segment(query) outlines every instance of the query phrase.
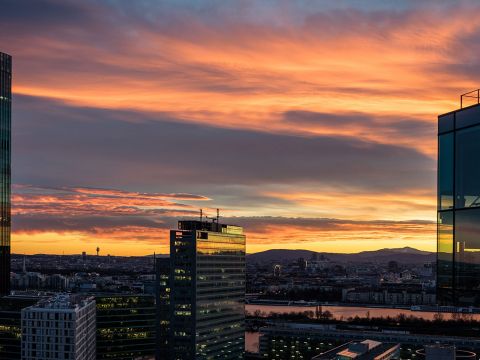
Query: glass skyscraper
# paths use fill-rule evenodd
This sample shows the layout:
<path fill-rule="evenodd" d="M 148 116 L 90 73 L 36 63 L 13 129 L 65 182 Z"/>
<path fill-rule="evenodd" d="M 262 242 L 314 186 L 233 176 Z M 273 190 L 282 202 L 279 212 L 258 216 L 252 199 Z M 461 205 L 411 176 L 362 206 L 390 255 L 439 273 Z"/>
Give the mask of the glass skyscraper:
<path fill-rule="evenodd" d="M 216 222 L 190 221 L 179 221 L 178 230 L 172 230 L 170 234 L 170 317 L 171 355 L 173 360 L 244 359 L 245 323 L 244 303 L 245 297 L 245 236 L 241 227 L 222 224 Z"/>
<path fill-rule="evenodd" d="M 470 306 L 480 307 L 480 105 L 475 105 L 438 116 L 438 223 L 437 246 L 437 297 L 440 305 Z"/>
<path fill-rule="evenodd" d="M 10 164 L 11 158 L 11 93 L 12 71 L 12 57 L 6 54 L 0 52 L 0 295 L 8 295 L 10 291 L 10 237 L 11 217 L 10 210 L 11 168 Z"/>

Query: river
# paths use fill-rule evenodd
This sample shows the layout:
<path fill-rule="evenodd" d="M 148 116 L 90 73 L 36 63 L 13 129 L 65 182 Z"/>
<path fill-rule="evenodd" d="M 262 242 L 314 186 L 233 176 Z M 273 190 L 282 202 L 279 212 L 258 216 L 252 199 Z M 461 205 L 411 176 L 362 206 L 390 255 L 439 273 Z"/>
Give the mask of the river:
<path fill-rule="evenodd" d="M 374 307 L 352 306 L 337 306 L 325 305 L 320 307 L 323 312 L 328 311 L 332 314 L 334 320 L 345 320 L 351 317 L 359 316 L 360 317 L 388 317 L 386 316 L 394 317 L 403 314 L 407 316 L 413 316 L 429 320 L 433 320 L 437 312 L 421 311 L 413 311 L 409 309 L 394 308 Z M 271 313 L 284 314 L 294 312 L 300 312 L 311 311 L 315 312 L 316 308 L 315 306 L 292 306 L 282 305 L 278 306 L 274 305 L 258 305 L 249 304 L 245 305 L 245 311 L 251 314 L 258 310 L 268 315 Z M 468 314 L 469 317 L 476 320 L 480 320 L 480 314 Z M 453 314 L 447 313 L 442 313 L 442 314 L 446 320 Z"/>
<path fill-rule="evenodd" d="M 413 316 L 429 320 L 433 320 L 436 312 L 420 311 L 413 311 L 409 309 L 374 307 L 346 306 L 321 306 L 322 312 L 329 311 L 335 320 L 345 320 L 351 317 L 388 317 L 386 316 L 394 317 L 403 314 L 407 316 Z M 245 311 L 251 314 L 258 310 L 267 315 L 271 313 L 281 314 L 285 314 L 293 312 L 300 312 L 311 311 L 315 313 L 316 307 L 312 306 L 262 305 L 246 304 Z M 246 332 L 246 350 L 252 352 L 258 352 L 259 332 Z M 480 320 L 480 314 L 468 314 L 469 318 Z M 446 313 L 441 313 L 446 320 L 454 314 Z"/>

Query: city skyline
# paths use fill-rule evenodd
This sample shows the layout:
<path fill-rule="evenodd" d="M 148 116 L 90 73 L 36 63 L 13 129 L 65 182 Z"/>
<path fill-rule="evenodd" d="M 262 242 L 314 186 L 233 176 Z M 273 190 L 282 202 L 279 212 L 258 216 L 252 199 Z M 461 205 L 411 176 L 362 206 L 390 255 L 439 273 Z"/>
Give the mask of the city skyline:
<path fill-rule="evenodd" d="M 474 1 L 432 3 L 371 1 L 363 7 L 354 2 L 269 2 L 265 5 L 249 2 L 224 4 L 220 2 L 106 3 L 43 0 L 29 3 L 28 11 L 13 1 L 6 1 L 0 14 L 1 51 L 14 56 L 13 94 L 12 253 L 93 253 L 98 245 L 102 254 L 133 255 L 168 252 L 168 231 L 179 218 L 195 219 L 201 207 L 212 217 L 218 207 L 225 222 L 245 227 L 248 253 L 275 248 L 346 252 L 408 246 L 433 251 L 436 247 L 436 115 L 459 108 L 459 94 L 478 87 L 476 48 L 480 23 L 470 15 L 480 8 Z M 447 14 L 450 22 L 438 25 Z"/>

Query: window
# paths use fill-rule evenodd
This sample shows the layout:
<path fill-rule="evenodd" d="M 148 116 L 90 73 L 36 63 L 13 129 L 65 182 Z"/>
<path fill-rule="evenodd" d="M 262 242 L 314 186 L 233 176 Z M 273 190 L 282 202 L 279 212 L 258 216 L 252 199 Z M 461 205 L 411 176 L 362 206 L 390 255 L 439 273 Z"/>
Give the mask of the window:
<path fill-rule="evenodd" d="M 455 174 L 456 199 L 455 204 L 455 208 L 475 207 L 480 205 L 480 126 L 466 129 L 457 132 L 455 161 L 456 165 Z"/>
<path fill-rule="evenodd" d="M 453 243 L 453 211 L 448 211 L 446 212 L 439 212 L 438 217 L 437 258 L 437 276 L 438 298 L 440 304 L 445 304 L 450 302 L 452 297 L 453 277 L 453 252 L 454 248 Z"/>
<path fill-rule="evenodd" d="M 454 115 L 453 113 L 442 116 L 441 115 L 438 119 L 438 131 L 439 133 L 443 133 L 448 132 L 454 130 Z"/>
<path fill-rule="evenodd" d="M 472 305 L 480 303 L 480 278 L 478 275 L 480 271 L 480 209 L 469 209 L 455 212 L 455 274 L 456 287 L 458 292 L 457 297 L 460 305 Z"/>
<path fill-rule="evenodd" d="M 453 208 L 453 183 L 454 175 L 453 177 L 454 169 L 454 133 L 448 133 L 450 134 L 440 135 L 439 140 L 438 183 L 438 206 L 439 210 L 449 209 Z"/>
<path fill-rule="evenodd" d="M 461 110 L 456 113 L 456 127 L 457 129 L 472 125 L 479 124 L 480 122 L 480 107 L 476 106 L 476 107 L 469 108 Z"/>

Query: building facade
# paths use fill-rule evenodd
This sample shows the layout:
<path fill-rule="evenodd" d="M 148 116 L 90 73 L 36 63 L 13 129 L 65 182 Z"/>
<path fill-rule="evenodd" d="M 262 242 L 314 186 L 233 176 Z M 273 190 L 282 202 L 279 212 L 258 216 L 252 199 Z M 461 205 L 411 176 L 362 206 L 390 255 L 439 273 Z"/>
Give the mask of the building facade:
<path fill-rule="evenodd" d="M 11 186 L 11 102 L 12 98 L 11 94 L 12 74 L 12 57 L 6 54 L 0 52 L 0 296 L 7 295 L 10 293 L 10 247 L 11 213 L 10 196 Z"/>
<path fill-rule="evenodd" d="M 438 116 L 438 226 L 437 249 L 437 297 L 439 305 L 471 306 L 480 307 L 480 148 L 480 105 L 475 105 Z"/>
<path fill-rule="evenodd" d="M 171 287 L 170 306 L 170 325 L 172 358 L 176 360 L 205 359 L 244 359 L 245 319 L 244 305 L 245 299 L 245 236 L 241 227 L 221 224 L 217 222 L 189 221 L 179 221 L 178 230 L 172 230 L 170 234 L 170 252 L 171 260 L 170 283 Z"/>
<path fill-rule="evenodd" d="M 97 340 L 97 359 L 120 359 L 124 360 L 143 359 L 152 359 L 155 353 L 155 297 L 151 295 L 119 294 L 114 294 L 110 295 L 96 295 Z"/>
<path fill-rule="evenodd" d="M 22 327 L 22 360 L 51 360 L 56 359 L 67 360 L 96 360 L 96 311 L 95 300 L 79 296 L 67 295 L 58 295 L 46 300 L 42 300 L 33 306 L 23 309 L 21 313 Z"/>

